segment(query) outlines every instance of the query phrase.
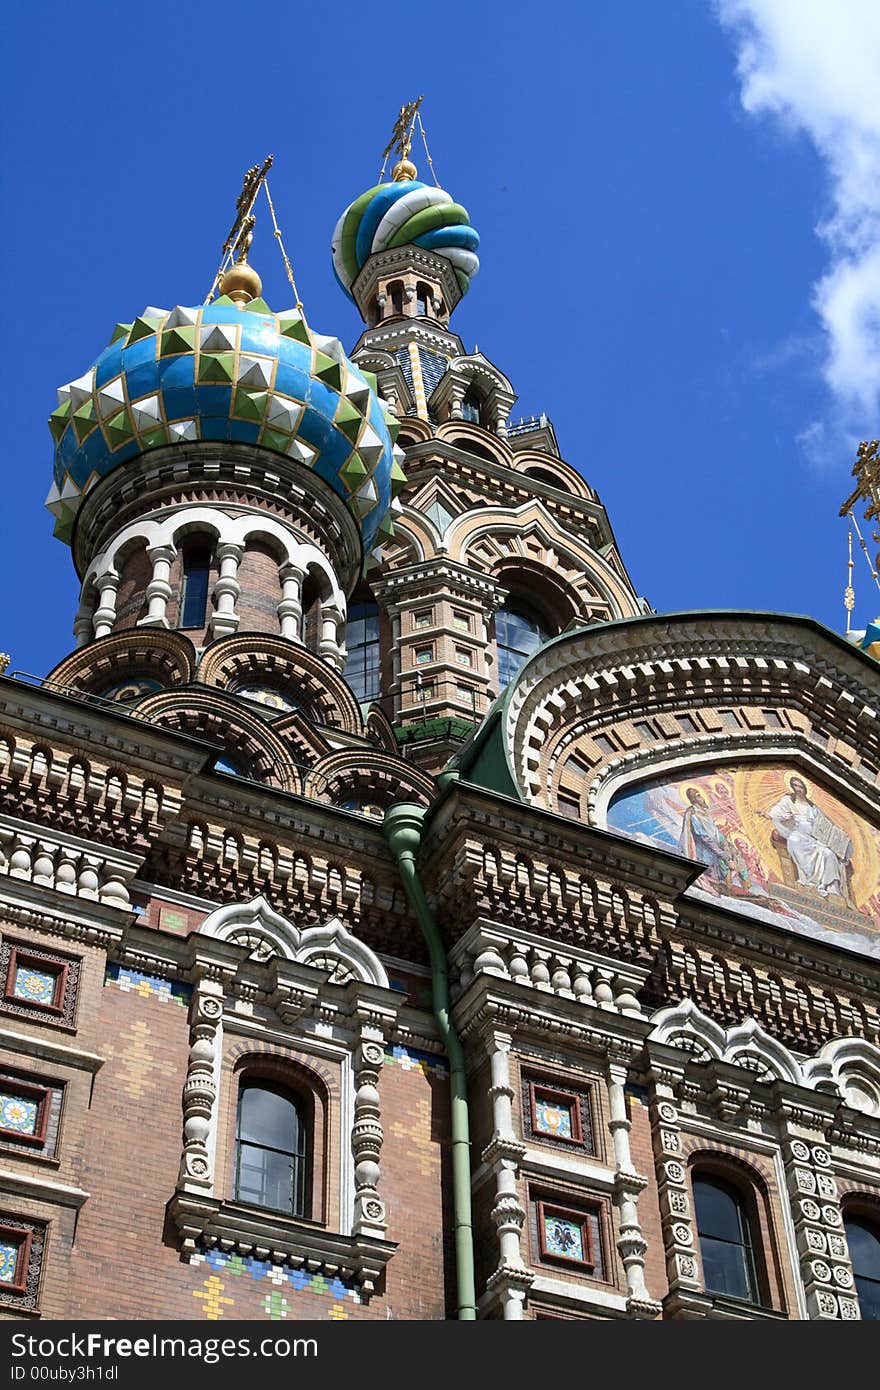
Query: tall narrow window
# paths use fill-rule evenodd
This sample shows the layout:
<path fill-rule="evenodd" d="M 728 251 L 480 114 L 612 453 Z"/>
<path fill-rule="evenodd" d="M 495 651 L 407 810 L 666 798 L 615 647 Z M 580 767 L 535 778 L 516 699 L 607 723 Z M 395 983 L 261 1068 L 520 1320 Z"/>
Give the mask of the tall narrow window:
<path fill-rule="evenodd" d="M 503 689 L 516 674 L 525 662 L 547 639 L 548 635 L 536 613 L 525 604 L 512 601 L 497 611 L 495 622 L 496 640 L 498 655 L 498 672 L 499 688 Z"/>
<path fill-rule="evenodd" d="M 880 1320 L 880 1228 L 862 1218 L 851 1217 L 844 1223 L 853 1269 L 861 1316 L 865 1320 Z"/>
<path fill-rule="evenodd" d="M 736 1188 L 718 1178 L 702 1175 L 693 1177 L 693 1190 L 700 1250 L 706 1291 L 755 1303 L 759 1301 L 752 1236 L 743 1198 Z"/>
<path fill-rule="evenodd" d="M 211 553 L 208 544 L 203 541 L 197 541 L 186 546 L 183 553 L 183 578 L 180 625 L 184 628 L 199 628 L 204 626 L 206 617 L 210 573 Z"/>
<path fill-rule="evenodd" d="M 264 1081 L 244 1081 L 240 1088 L 236 1144 L 235 1197 L 240 1201 L 298 1216 L 305 1215 L 308 1183 L 307 1162 L 308 1131 L 301 1103 L 283 1088 Z"/>
<path fill-rule="evenodd" d="M 380 691 L 379 608 L 373 600 L 352 603 L 348 610 L 346 637 L 347 658 L 345 672 L 345 678 L 359 701 L 366 701 L 378 698 Z"/>
<path fill-rule="evenodd" d="M 466 421 L 479 424 L 481 416 L 481 400 L 479 394 L 474 388 L 470 388 L 466 393 L 462 401 L 461 410 L 461 418 Z"/>
<path fill-rule="evenodd" d="M 428 286 L 422 282 L 418 282 L 416 293 L 416 310 L 417 316 L 425 316 L 429 313 L 429 308 L 431 292 Z"/>
<path fill-rule="evenodd" d="M 403 311 L 404 288 L 402 282 L 393 282 L 388 288 L 388 294 L 391 300 L 392 312 L 395 315 L 402 315 Z"/>

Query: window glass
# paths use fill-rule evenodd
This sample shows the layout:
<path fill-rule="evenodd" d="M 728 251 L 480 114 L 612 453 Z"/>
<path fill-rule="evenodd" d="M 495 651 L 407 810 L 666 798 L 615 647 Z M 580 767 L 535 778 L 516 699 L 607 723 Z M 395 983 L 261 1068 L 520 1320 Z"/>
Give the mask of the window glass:
<path fill-rule="evenodd" d="M 498 653 L 498 672 L 499 686 L 502 690 L 516 674 L 525 662 L 547 639 L 548 635 L 536 613 L 524 604 L 510 603 L 498 610 L 495 621 L 496 641 Z"/>
<path fill-rule="evenodd" d="M 293 1097 L 271 1084 L 244 1084 L 240 1091 L 237 1139 L 235 1196 L 238 1200 L 297 1215 L 304 1213 L 306 1184 L 306 1131 L 300 1109 Z"/>
<path fill-rule="evenodd" d="M 480 422 L 480 398 L 477 392 L 471 389 L 465 395 L 462 401 L 461 408 L 461 418 L 466 421 L 479 424 Z"/>
<path fill-rule="evenodd" d="M 877 1228 L 863 1220 L 852 1218 L 844 1223 L 855 1279 L 861 1317 L 866 1320 L 880 1320 L 880 1235 Z"/>
<path fill-rule="evenodd" d="M 750 1231 L 741 1195 L 734 1188 L 718 1179 L 696 1176 L 693 1187 L 698 1233 L 706 1292 L 718 1293 L 753 1302 L 758 1299 Z"/>
<path fill-rule="evenodd" d="M 347 658 L 345 672 L 345 678 L 360 702 L 378 698 L 380 690 L 379 612 L 377 604 L 371 600 L 350 605 L 346 630 Z"/>
<path fill-rule="evenodd" d="M 184 553 L 183 564 L 183 581 L 180 626 L 184 628 L 198 628 L 204 625 L 206 616 L 210 573 L 210 554 L 205 546 L 189 547 Z"/>

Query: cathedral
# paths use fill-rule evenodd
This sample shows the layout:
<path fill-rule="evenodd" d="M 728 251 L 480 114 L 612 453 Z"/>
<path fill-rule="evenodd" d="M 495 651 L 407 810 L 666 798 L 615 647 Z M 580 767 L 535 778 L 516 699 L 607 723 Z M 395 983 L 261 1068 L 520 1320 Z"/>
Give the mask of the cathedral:
<path fill-rule="evenodd" d="M 364 321 L 358 342 L 345 346 L 307 321 L 277 227 L 265 164 L 248 172 L 214 286 L 205 303 L 149 307 L 113 327 L 108 345 L 72 343 L 71 378 L 51 416 L 55 472 L 47 504 L 76 571 L 72 650 L 39 682 L 8 671 L 0 687 L 0 1314 L 21 1320 L 851 1320 L 880 1318 L 880 626 L 846 638 L 809 619 L 770 612 L 655 612 L 635 590 L 603 504 L 546 414 L 513 423 L 515 384 L 455 331 L 455 311 L 477 274 L 479 238 L 466 209 L 411 161 L 417 102 L 396 124 L 389 173 L 346 207 L 332 235 L 332 271 Z M 258 199 L 290 273 L 292 308 L 267 304 L 250 248 Z"/>

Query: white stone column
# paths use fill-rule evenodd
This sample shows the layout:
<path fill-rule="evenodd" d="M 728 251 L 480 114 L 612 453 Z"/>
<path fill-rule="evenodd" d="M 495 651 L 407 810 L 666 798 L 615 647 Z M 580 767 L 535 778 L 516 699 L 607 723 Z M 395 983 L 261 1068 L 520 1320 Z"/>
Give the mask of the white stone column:
<path fill-rule="evenodd" d="M 280 567 L 279 576 L 282 587 L 282 598 L 277 608 L 282 636 L 296 642 L 302 643 L 301 626 L 303 613 L 302 604 L 302 586 L 306 571 L 291 563 Z"/>
<path fill-rule="evenodd" d="M 510 1034 L 492 1030 L 485 1040 L 490 1059 L 491 1078 L 490 1091 L 493 1109 L 493 1135 L 481 1158 L 493 1169 L 496 1181 L 496 1191 L 492 1217 L 498 1233 L 499 1259 L 497 1268 L 487 1282 L 487 1290 L 500 1298 L 503 1318 L 507 1320 L 522 1320 L 524 1304 L 535 1275 L 525 1267 L 522 1256 L 521 1240 L 526 1211 L 520 1199 L 517 1184 L 525 1145 L 515 1137 L 512 1120 L 512 1102 L 514 1094 L 511 1084 L 509 1059 L 512 1041 Z"/>
<path fill-rule="evenodd" d="M 645 1256 L 647 1245 L 638 1216 L 638 1197 L 647 1185 L 647 1179 L 634 1170 L 629 1138 L 631 1126 L 626 1107 L 625 1086 L 628 1068 L 624 1061 L 610 1060 L 608 1066 L 609 1126 L 612 1136 L 615 1164 L 613 1199 L 619 1215 L 620 1233 L 617 1244 L 625 1269 L 627 1284 L 627 1306 L 630 1316 L 636 1318 L 655 1318 L 662 1312 L 660 1304 L 651 1299 L 644 1277 Z"/>
<path fill-rule="evenodd" d="M 237 578 L 238 569 L 244 553 L 244 547 L 239 544 L 221 541 L 217 546 L 216 553 L 219 566 L 219 576 L 213 587 L 213 595 L 215 602 L 215 608 L 210 621 L 212 636 L 218 638 L 232 634 L 238 629 L 240 619 L 235 607 L 241 592 L 241 586 Z"/>
<path fill-rule="evenodd" d="M 146 597 L 148 604 L 148 611 L 144 618 L 139 620 L 138 626 L 168 627 L 167 612 L 167 605 L 172 593 L 170 581 L 171 568 L 177 552 L 172 544 L 151 547 L 147 550 L 147 554 L 153 565 L 152 577 L 146 589 Z"/>
<path fill-rule="evenodd" d="M 342 647 L 338 638 L 339 627 L 344 621 L 345 617 L 334 601 L 321 602 L 321 634 L 318 646 L 318 654 L 339 672 L 344 671 L 345 661 Z"/>
<path fill-rule="evenodd" d="M 116 572 L 111 570 L 99 577 L 96 581 L 99 592 L 99 603 L 93 615 L 93 623 L 95 640 L 107 635 L 112 631 L 116 616 L 117 593 L 120 581 L 120 577 Z"/>
<path fill-rule="evenodd" d="M 355 1083 L 354 1120 L 352 1128 L 352 1145 L 355 1163 L 354 1231 L 355 1235 L 383 1239 L 386 1233 L 385 1208 L 377 1190 L 380 1174 L 380 1154 L 384 1136 L 380 1118 L 379 1075 L 384 1062 L 384 1045 L 381 1032 L 367 1025 L 362 1027 L 360 1043 L 355 1053 Z"/>
<path fill-rule="evenodd" d="M 82 593 L 79 606 L 73 624 L 73 633 L 75 637 L 77 647 L 85 646 L 93 638 L 93 605 L 87 597 L 84 589 Z"/>

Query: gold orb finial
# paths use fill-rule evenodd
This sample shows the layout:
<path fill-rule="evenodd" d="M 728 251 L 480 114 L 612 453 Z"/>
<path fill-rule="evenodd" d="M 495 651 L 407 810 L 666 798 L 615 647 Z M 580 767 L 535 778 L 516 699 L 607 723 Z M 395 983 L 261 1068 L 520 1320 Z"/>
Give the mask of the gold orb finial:
<path fill-rule="evenodd" d="M 262 282 L 259 275 L 243 256 L 240 260 L 233 263 L 223 274 L 219 283 L 219 292 L 231 299 L 235 304 L 242 306 L 259 297 L 262 291 Z"/>
<path fill-rule="evenodd" d="M 413 162 L 405 158 L 397 162 L 392 171 L 392 180 L 396 182 L 413 181 L 417 178 L 418 172 L 417 168 Z"/>

